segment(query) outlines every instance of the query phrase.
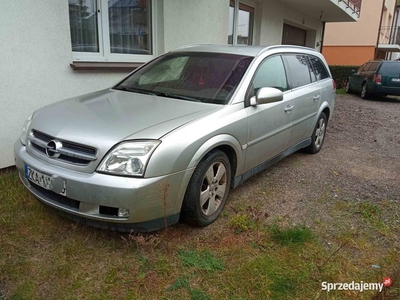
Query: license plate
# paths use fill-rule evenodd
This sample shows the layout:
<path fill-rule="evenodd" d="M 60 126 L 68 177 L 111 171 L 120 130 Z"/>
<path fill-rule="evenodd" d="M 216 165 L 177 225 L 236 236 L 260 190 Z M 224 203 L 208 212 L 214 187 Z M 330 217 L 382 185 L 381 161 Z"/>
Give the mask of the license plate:
<path fill-rule="evenodd" d="M 392 78 L 391 81 L 394 82 L 400 82 L 400 78 Z"/>
<path fill-rule="evenodd" d="M 25 165 L 25 175 L 28 180 L 45 189 L 50 190 L 54 190 L 53 184 L 54 180 L 54 178 L 50 176 L 33 169 L 27 165 Z M 61 188 L 58 189 L 57 193 L 66 196 L 66 181 L 61 179 Z"/>

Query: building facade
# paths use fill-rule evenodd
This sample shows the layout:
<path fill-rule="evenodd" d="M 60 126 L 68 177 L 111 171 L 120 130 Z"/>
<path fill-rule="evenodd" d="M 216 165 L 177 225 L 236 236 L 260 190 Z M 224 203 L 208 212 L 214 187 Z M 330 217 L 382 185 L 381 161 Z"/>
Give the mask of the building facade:
<path fill-rule="evenodd" d="M 259 0 L 252 1 L 208 0 L 62 0 L 43 1 L 26 0 L 22 1 L 9 1 L 0 11 L 0 82 L 1 86 L 0 101 L 0 168 L 13 166 L 13 144 L 18 138 L 24 121 L 32 112 L 41 107 L 71 97 L 109 87 L 120 80 L 136 67 L 152 59 L 156 56 L 183 45 L 198 43 L 273 45 L 283 43 L 303 45 L 320 50 L 325 22 L 349 22 L 358 20 L 357 9 L 348 5 L 352 0 Z"/>
<path fill-rule="evenodd" d="M 355 66 L 360 65 L 371 59 L 389 59 L 397 57 L 397 53 L 400 49 L 398 35 L 398 13 L 396 0 L 362 0 L 361 13 L 358 22 L 350 23 L 327 23 L 324 37 L 323 52 L 324 55 L 330 65 L 351 65 Z"/>

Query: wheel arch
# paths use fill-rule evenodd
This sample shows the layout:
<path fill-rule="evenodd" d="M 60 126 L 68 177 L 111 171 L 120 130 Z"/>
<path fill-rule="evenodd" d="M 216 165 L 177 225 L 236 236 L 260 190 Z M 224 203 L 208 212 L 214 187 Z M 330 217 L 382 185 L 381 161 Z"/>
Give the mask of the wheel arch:
<path fill-rule="evenodd" d="M 210 138 L 198 148 L 188 165 L 181 184 L 178 196 L 180 202 L 180 206 L 182 206 L 185 193 L 190 180 L 197 165 L 207 154 L 216 149 L 221 151 L 225 153 L 230 161 L 231 167 L 231 181 L 235 177 L 236 173 L 241 172 L 244 162 L 242 147 L 238 140 L 232 136 L 227 134 L 222 134 Z"/>

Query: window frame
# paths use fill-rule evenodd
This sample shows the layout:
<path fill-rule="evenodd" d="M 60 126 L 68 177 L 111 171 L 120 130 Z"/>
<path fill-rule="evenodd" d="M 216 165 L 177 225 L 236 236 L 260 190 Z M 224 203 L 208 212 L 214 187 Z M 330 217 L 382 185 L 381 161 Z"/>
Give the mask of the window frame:
<path fill-rule="evenodd" d="M 250 12 L 250 10 L 246 10 L 247 7 L 251 9 L 252 9 L 252 13 L 253 15 L 251 19 L 249 21 L 249 37 L 250 43 L 246 44 L 249 45 L 253 45 L 254 39 L 254 32 L 256 13 L 256 8 L 257 4 L 250 1 L 233 0 L 229 0 L 229 7 L 232 7 L 233 7 L 234 11 L 233 16 L 233 25 L 232 40 L 232 44 L 230 45 L 243 45 L 237 43 L 238 34 L 237 36 L 238 28 L 238 24 L 239 10 L 242 10 Z M 228 32 L 228 38 L 229 36 L 229 32 Z M 234 5 L 232 6 L 232 2 Z M 228 43 L 229 45 L 229 40 Z"/>
<path fill-rule="evenodd" d="M 157 33 L 155 29 L 157 28 L 156 17 L 156 9 L 155 0 L 148 0 L 150 8 L 150 16 L 151 20 L 149 25 L 151 29 L 151 40 L 150 38 L 152 54 L 133 54 L 111 53 L 110 48 L 110 30 L 109 23 L 108 0 L 94 0 L 97 12 L 97 24 L 99 48 L 99 52 L 82 52 L 72 51 L 72 42 L 71 45 L 72 58 L 74 62 L 112 63 L 125 63 L 129 62 L 134 63 L 145 63 L 156 57 L 157 49 Z M 71 34 L 69 36 L 71 42 Z"/>
<path fill-rule="evenodd" d="M 287 67 L 284 60 L 284 54 L 282 53 L 277 53 L 269 55 L 267 57 L 263 58 L 261 62 L 258 64 L 256 69 L 252 75 L 252 77 L 246 91 L 244 104 L 245 108 L 250 106 L 250 101 L 251 97 L 256 96 L 254 93 L 254 87 L 253 83 L 255 78 L 258 73 L 258 72 L 261 67 L 267 60 L 272 58 L 275 57 L 280 57 L 285 74 L 286 81 L 287 85 L 287 89 L 283 92 L 284 94 L 290 92 L 291 90 L 290 81 Z"/>

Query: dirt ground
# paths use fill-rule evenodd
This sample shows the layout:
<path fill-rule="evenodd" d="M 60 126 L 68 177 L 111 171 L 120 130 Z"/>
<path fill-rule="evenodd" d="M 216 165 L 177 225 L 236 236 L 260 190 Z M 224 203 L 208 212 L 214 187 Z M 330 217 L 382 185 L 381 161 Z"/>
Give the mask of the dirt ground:
<path fill-rule="evenodd" d="M 370 203 L 385 201 L 399 204 L 400 198 L 400 100 L 388 97 L 371 100 L 363 100 L 357 95 L 337 95 L 333 119 L 329 122 L 325 141 L 322 149 L 318 154 L 314 155 L 298 152 L 286 158 L 271 168 L 250 179 L 231 193 L 228 199 L 228 207 L 238 210 L 249 205 L 258 206 L 272 218 L 281 217 L 286 217 L 295 223 L 300 223 L 312 226 L 319 222 L 335 225 L 334 216 L 329 214 L 329 205 L 344 205 L 364 201 Z"/>

